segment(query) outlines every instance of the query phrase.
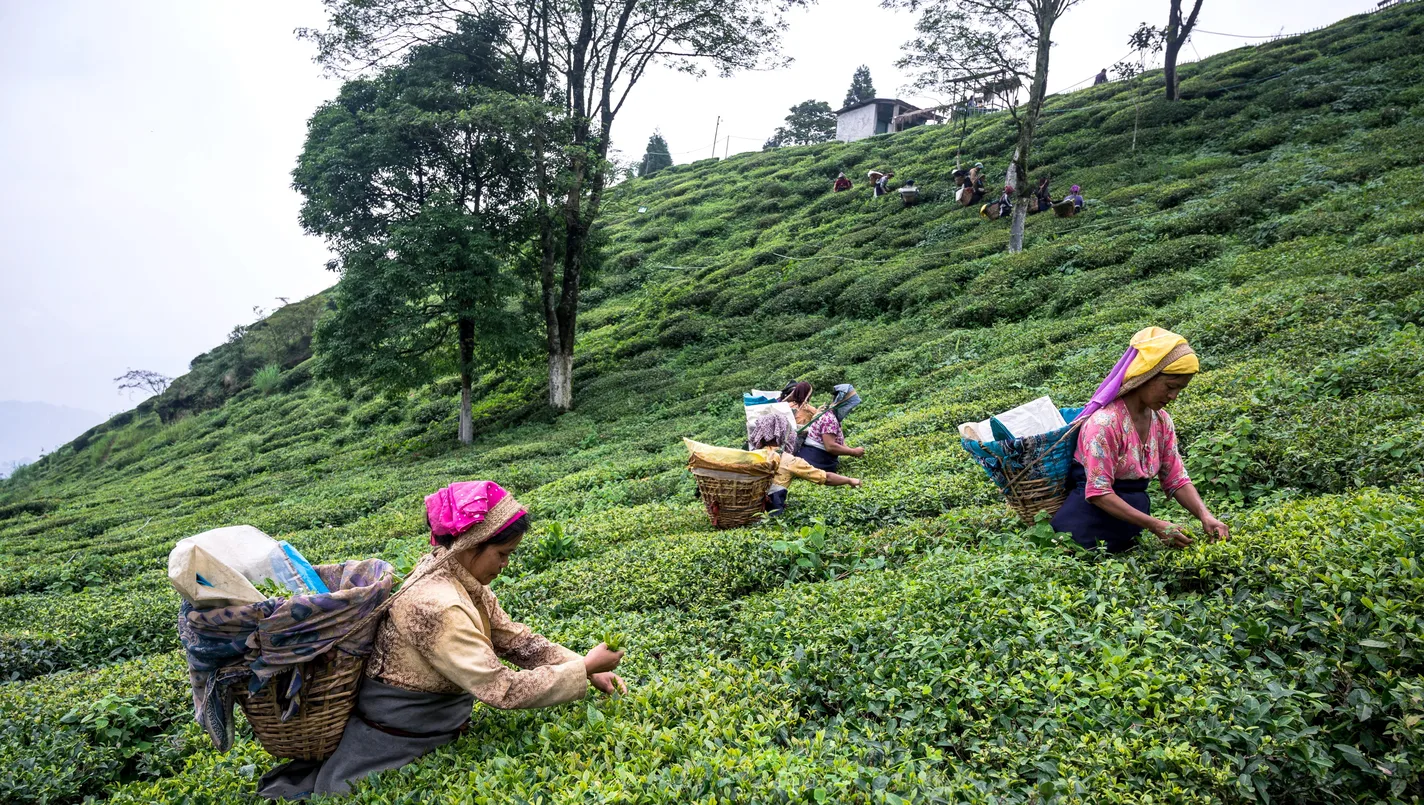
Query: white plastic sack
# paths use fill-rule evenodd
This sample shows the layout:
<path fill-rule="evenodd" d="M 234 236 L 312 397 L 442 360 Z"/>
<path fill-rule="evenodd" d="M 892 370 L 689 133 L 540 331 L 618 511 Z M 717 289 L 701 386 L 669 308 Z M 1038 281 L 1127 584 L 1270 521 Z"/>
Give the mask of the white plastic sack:
<path fill-rule="evenodd" d="M 264 581 L 276 581 L 295 593 L 311 591 L 279 543 L 255 527 L 241 525 L 215 529 L 180 540 L 170 553 L 168 567 L 170 584 L 198 609 L 253 603 L 267 599 L 253 586 Z"/>
<path fill-rule="evenodd" d="M 792 431 L 795 432 L 797 425 L 795 415 L 788 403 L 779 402 L 765 404 L 744 406 L 745 411 L 747 438 L 750 442 L 751 431 L 755 421 L 768 412 L 783 416 L 788 422 Z M 755 397 L 763 397 L 775 400 L 780 396 L 780 391 L 765 391 L 753 389 L 750 393 Z"/>
<path fill-rule="evenodd" d="M 1045 396 L 1000 414 L 995 417 L 1016 438 L 1025 438 L 1042 434 L 1064 427 L 1067 423 L 1049 396 Z M 994 441 L 990 419 L 975 423 L 964 423 L 959 426 L 961 437 L 982 442 Z"/>
<path fill-rule="evenodd" d="M 1060 411 L 1054 404 L 1050 397 L 1044 396 L 998 415 L 997 419 L 1017 438 L 1027 438 L 1062 428 L 1067 424 Z"/>

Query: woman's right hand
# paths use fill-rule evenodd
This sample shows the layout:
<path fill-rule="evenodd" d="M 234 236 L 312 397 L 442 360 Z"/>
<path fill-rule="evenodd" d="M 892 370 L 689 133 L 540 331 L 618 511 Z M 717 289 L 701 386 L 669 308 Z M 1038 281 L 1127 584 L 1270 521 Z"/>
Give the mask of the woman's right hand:
<path fill-rule="evenodd" d="M 865 454 L 865 447 L 858 447 L 853 449 L 851 455 L 854 457 L 863 457 Z"/>
<path fill-rule="evenodd" d="M 1151 529 L 1166 546 L 1174 548 L 1184 548 L 1192 545 L 1193 541 L 1183 528 L 1171 522 L 1163 520 L 1157 520 Z"/>
<path fill-rule="evenodd" d="M 584 659 L 584 663 L 587 675 L 591 677 L 596 674 L 610 672 L 617 667 L 624 655 L 624 651 L 612 651 L 608 648 L 606 643 L 600 643 L 589 651 Z"/>

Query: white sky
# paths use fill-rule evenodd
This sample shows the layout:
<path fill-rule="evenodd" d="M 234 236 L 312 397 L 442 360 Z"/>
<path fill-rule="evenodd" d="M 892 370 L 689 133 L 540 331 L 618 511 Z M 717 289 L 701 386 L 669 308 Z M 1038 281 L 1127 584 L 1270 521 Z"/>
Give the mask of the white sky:
<path fill-rule="evenodd" d="M 311 47 L 292 36 L 294 27 L 323 25 L 320 3 L 306 0 L 0 0 L 0 346 L 0 399 L 32 400 L 85 408 L 108 416 L 137 402 L 116 393 L 112 379 L 131 367 L 181 375 L 193 357 L 221 343 L 234 325 L 251 322 L 253 306 L 274 307 L 277 297 L 301 298 L 331 285 L 323 243 L 302 233 L 296 219 L 300 200 L 288 185 L 309 114 L 339 88 L 310 61 Z M 715 118 L 723 116 L 717 150 L 757 150 L 793 104 L 812 98 L 839 107 L 857 64 L 868 63 L 878 93 L 918 101 L 892 63 L 912 33 L 913 15 L 882 10 L 874 0 L 826 0 L 791 17 L 784 49 L 796 62 L 787 70 L 699 80 L 665 71 L 647 76 L 614 125 L 615 147 L 628 157 L 639 157 L 653 128 L 661 128 L 678 163 L 711 156 Z M 1052 91 L 1075 84 L 1125 55 L 1127 35 L 1144 19 L 1160 25 L 1166 15 L 1166 0 L 1088 0 L 1059 23 L 1050 81 Z M 1206 30 L 1259 35 L 1312 28 L 1373 7 L 1376 0 L 1206 0 L 1199 25 Z M 1250 41 L 1198 33 L 1183 58 L 1209 55 Z"/>

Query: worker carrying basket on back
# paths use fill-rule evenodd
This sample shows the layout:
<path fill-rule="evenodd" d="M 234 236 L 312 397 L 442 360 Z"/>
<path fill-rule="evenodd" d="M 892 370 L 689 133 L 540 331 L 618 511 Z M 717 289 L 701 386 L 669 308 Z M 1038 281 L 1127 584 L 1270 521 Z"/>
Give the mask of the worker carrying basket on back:
<path fill-rule="evenodd" d="M 305 591 L 268 599 L 214 556 L 181 545 L 170 559 L 170 576 L 186 601 L 179 629 L 189 658 L 198 716 L 220 750 L 231 744 L 230 710 L 235 693 L 263 746 L 273 755 L 291 760 L 262 776 L 256 793 L 269 799 L 302 799 L 317 794 L 346 793 L 353 782 L 376 772 L 403 766 L 466 733 L 475 701 L 502 709 L 547 707 L 583 698 L 591 685 L 606 694 L 626 689 L 614 671 L 624 653 L 601 643 L 582 656 L 535 633 L 506 615 L 489 586 L 506 567 L 528 529 L 529 517 L 518 501 L 493 481 L 456 482 L 425 497 L 431 548 L 393 595 L 391 566 L 376 559 L 315 567 L 313 579 L 333 592 Z M 216 584 L 224 590 L 225 602 L 200 591 Z M 305 560 L 289 551 L 301 571 Z"/>
<path fill-rule="evenodd" d="M 1210 540 L 1229 539 L 1229 528 L 1209 511 L 1189 478 L 1179 452 L 1174 424 L 1165 409 L 1185 389 L 1199 369 L 1199 360 L 1185 338 L 1162 328 L 1149 327 L 1134 334 L 1128 349 L 1098 389 L 1080 417 L 1081 426 L 1069 474 L 1068 497 L 1051 522 L 1056 530 L 1072 533 L 1074 541 L 1087 549 L 1103 544 L 1110 553 L 1132 550 L 1141 531 L 1149 530 L 1170 547 L 1187 547 L 1193 541 L 1180 526 L 1152 516 L 1147 490 L 1149 478 L 1157 477 L 1166 496 L 1175 500 L 1201 522 L 1206 535 Z"/>

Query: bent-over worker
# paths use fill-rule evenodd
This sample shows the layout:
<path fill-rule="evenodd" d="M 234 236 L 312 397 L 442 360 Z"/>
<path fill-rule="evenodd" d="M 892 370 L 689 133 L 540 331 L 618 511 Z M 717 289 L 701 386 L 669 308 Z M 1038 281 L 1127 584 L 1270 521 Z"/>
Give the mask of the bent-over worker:
<path fill-rule="evenodd" d="M 767 412 L 753 423 L 749 441 L 752 451 L 761 454 L 776 464 L 776 470 L 766 498 L 766 510 L 774 516 L 785 508 L 789 485 L 794 477 L 822 485 L 859 487 L 862 482 L 858 479 L 819 469 L 805 460 L 794 455 L 796 436 L 789 422 L 782 416 Z"/>
<path fill-rule="evenodd" d="M 266 798 L 301 799 L 313 794 L 348 793 L 351 782 L 376 772 L 401 767 L 461 736 L 468 728 L 475 700 L 500 709 L 544 708 L 584 698 L 590 685 L 607 694 L 627 688 L 614 672 L 623 655 L 600 643 L 584 657 L 533 632 L 507 615 L 488 586 L 504 570 L 528 529 L 529 518 L 520 503 L 494 482 L 457 482 L 428 496 L 425 502 L 433 549 L 414 568 L 402 590 L 378 630 L 373 654 L 367 665 L 355 708 L 334 755 L 324 761 L 291 761 L 263 776 L 258 793 Z M 510 669 L 502 660 L 523 670 Z"/>
<path fill-rule="evenodd" d="M 1083 415 L 1070 473 L 1068 498 L 1052 520 L 1053 529 L 1070 533 L 1077 544 L 1090 550 L 1102 543 L 1111 554 L 1132 550 L 1141 531 L 1147 529 L 1169 546 L 1180 548 L 1193 543 L 1180 526 L 1152 516 L 1147 490 L 1149 478 L 1157 477 L 1166 496 L 1174 499 L 1201 522 L 1208 539 L 1229 539 L 1228 527 L 1208 510 L 1187 474 L 1178 447 L 1173 421 L 1164 409 L 1185 389 L 1199 368 L 1198 358 L 1182 336 L 1154 326 L 1134 334 L 1129 348 L 1099 388 Z"/>
<path fill-rule="evenodd" d="M 864 457 L 865 447 L 850 448 L 846 445 L 843 427 L 844 420 L 859 403 L 860 398 L 848 383 L 837 387 L 837 395 L 828 409 L 818 414 L 806 430 L 805 438 L 795 453 L 816 468 L 830 472 L 839 471 L 839 460 L 841 456 Z"/>

